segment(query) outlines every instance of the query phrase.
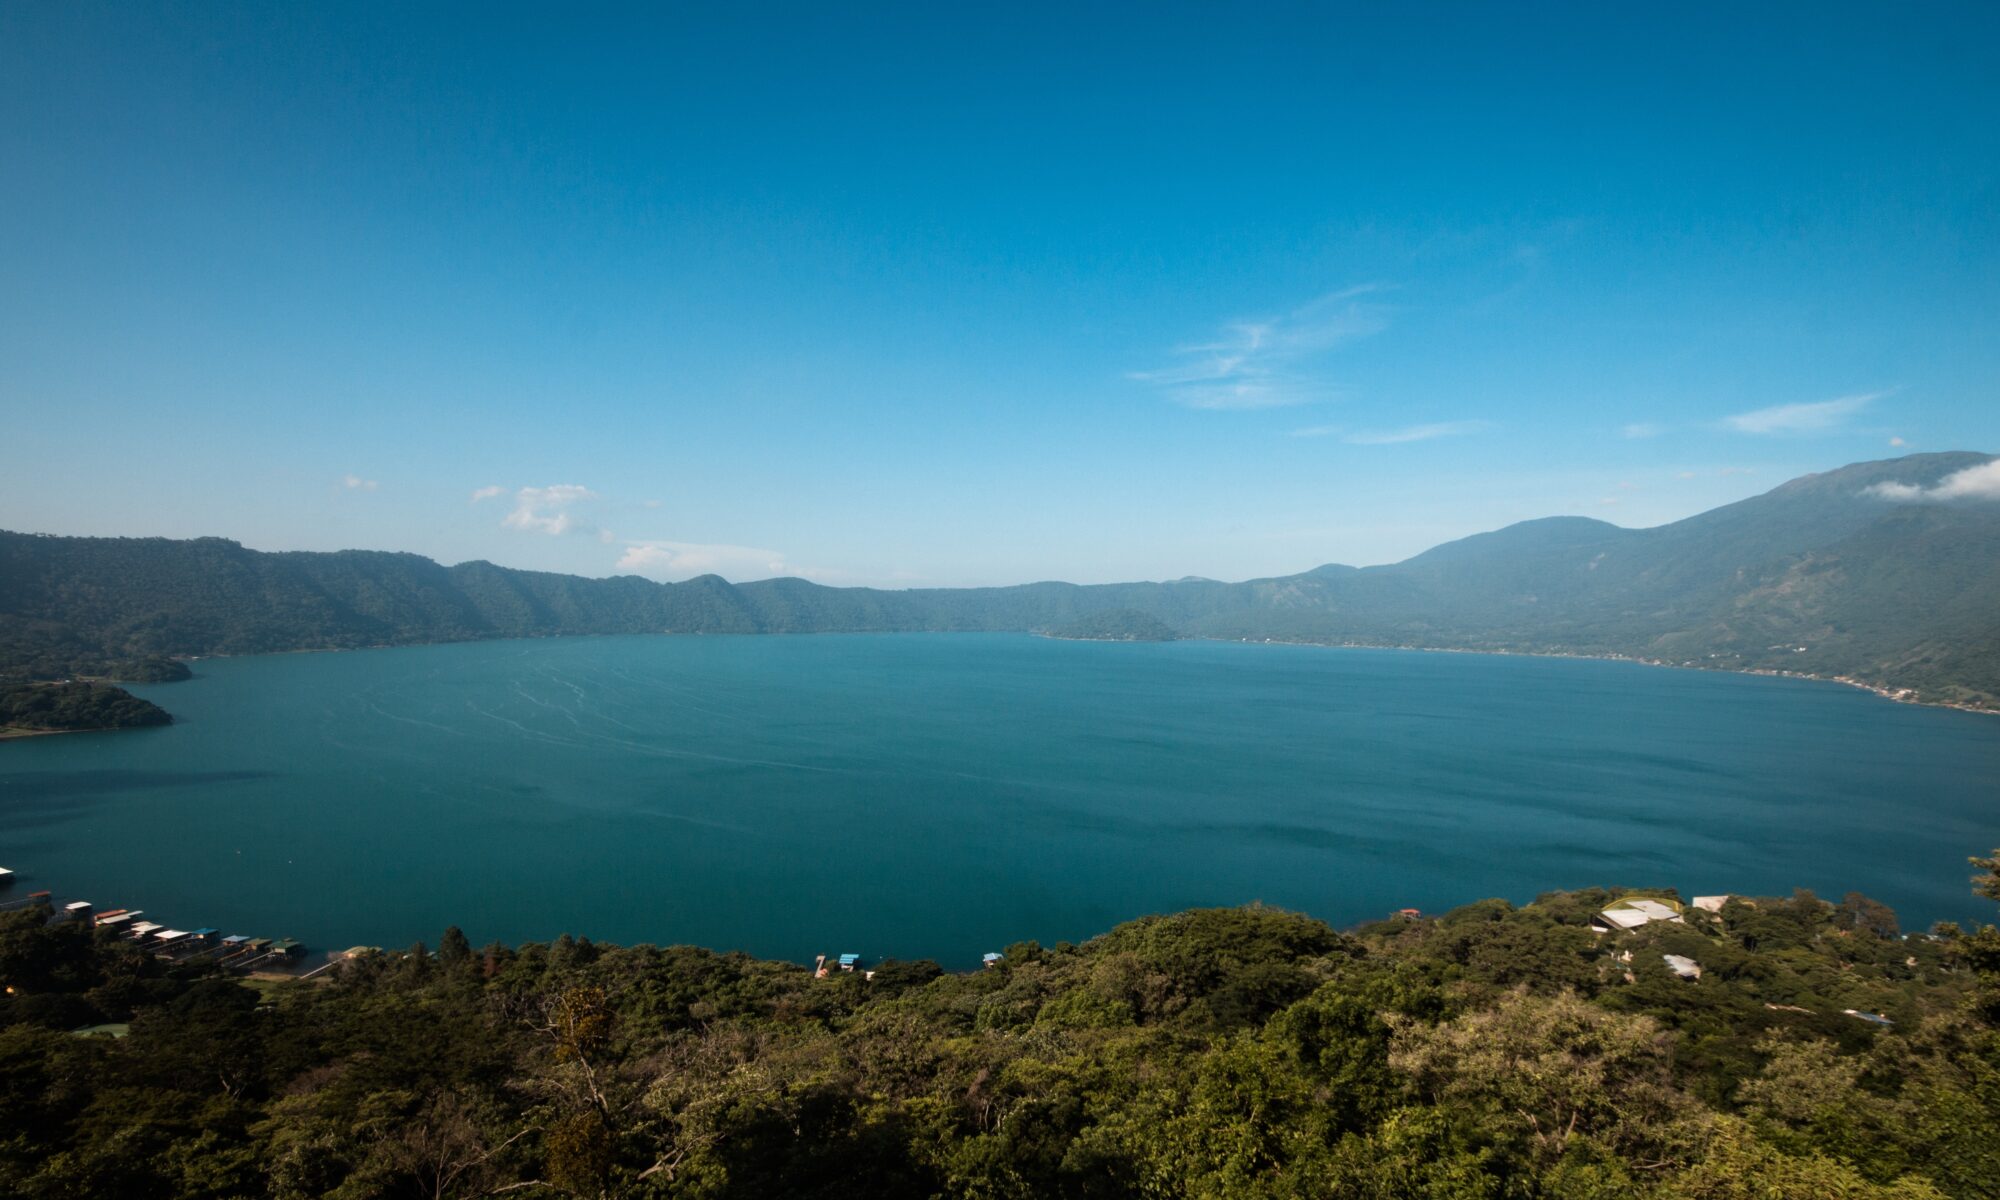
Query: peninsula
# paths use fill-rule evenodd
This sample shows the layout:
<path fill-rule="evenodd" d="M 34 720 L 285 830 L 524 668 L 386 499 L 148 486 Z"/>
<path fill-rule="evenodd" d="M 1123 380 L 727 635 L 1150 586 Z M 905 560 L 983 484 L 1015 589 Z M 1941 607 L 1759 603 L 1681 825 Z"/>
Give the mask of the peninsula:
<path fill-rule="evenodd" d="M 0 684 L 0 737 L 121 729 L 171 724 L 172 717 L 158 706 L 114 686 L 93 682 L 73 682 Z"/>

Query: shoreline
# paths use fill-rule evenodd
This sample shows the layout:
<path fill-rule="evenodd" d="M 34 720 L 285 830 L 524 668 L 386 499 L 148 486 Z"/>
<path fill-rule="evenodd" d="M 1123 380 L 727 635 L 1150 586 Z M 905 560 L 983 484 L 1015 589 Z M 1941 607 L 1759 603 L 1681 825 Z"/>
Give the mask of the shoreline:
<path fill-rule="evenodd" d="M 0 741 L 22 739 L 44 736 L 94 732 L 107 732 L 111 729 L 39 729 L 9 726 L 0 726 Z"/>
<path fill-rule="evenodd" d="M 1059 641 L 1116 644 L 1165 644 L 1177 641 L 1198 640 L 1214 640 L 1221 641 L 1230 639 L 1193 639 L 1182 637 L 1165 638 L 1147 637 L 1093 637 L 1071 636 L 1035 631 L 1028 631 L 1030 636 Z"/>
<path fill-rule="evenodd" d="M 1875 684 L 1848 675 L 1827 675 L 1769 667 L 1723 667 L 1607 652 L 1458 647 L 1372 642 L 1342 642 L 1205 635 L 1182 636 L 1168 641 L 1065 637 L 1036 630 L 917 630 L 861 629 L 714 634 L 691 631 L 604 634 L 570 633 L 376 644 L 350 647 L 321 647 L 251 652 L 168 656 L 188 664 L 203 660 L 399 649 L 509 641 L 539 641 L 569 638 L 640 637 L 732 637 L 837 636 L 877 634 L 1018 634 L 1058 641 L 1122 644 L 1169 644 L 1178 641 L 1301 646 L 1329 649 L 1364 649 L 1621 662 L 1660 668 L 1794 679 L 1841 685 L 1868 692 L 1893 703 L 2000 717 L 2000 701 L 1989 707 L 1969 702 L 1921 699 L 1914 688 Z M 87 730 L 36 732 L 103 732 Z M 138 686 L 169 686 L 171 682 Z"/>
<path fill-rule="evenodd" d="M 1448 654 L 1460 654 L 1620 662 L 1651 667 L 1712 673 L 1783 678 L 1841 685 L 1869 692 L 1885 700 L 1914 707 L 1947 709 L 1988 716 L 2000 716 L 2000 704 L 1986 706 L 1958 701 L 1920 699 L 1915 688 L 1874 684 L 1851 676 L 1837 676 L 1763 667 L 1726 667 L 1664 660 L 1611 652 L 1595 653 L 1572 651 L 1455 647 L 1357 642 L 1326 642 L 1269 638 L 1201 637 L 1178 639 L 1253 644 L 1281 645 L 1335 649 L 1367 649 Z"/>

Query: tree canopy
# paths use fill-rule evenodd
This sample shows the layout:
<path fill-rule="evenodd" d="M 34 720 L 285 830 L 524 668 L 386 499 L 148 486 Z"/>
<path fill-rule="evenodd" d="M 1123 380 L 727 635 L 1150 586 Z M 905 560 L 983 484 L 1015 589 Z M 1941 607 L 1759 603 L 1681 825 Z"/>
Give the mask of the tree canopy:
<path fill-rule="evenodd" d="M 685 947 L 612 947 L 581 939 L 479 949 L 458 929 L 402 953 L 364 953 L 310 982 L 243 981 L 197 963 L 171 964 L 40 907 L 0 915 L 0 1194 L 28 1197 L 369 1197 L 1156 1196 L 1935 1200 L 2000 1192 L 2000 931 L 1899 934 L 1888 911 L 1864 897 L 1732 899 L 1717 914 L 1686 906 L 1684 921 L 1597 935 L 1589 918 L 1620 894 L 1585 890 L 1337 931 L 1300 915 L 1256 906 L 1143 918 L 1080 945 L 1015 944 L 993 968 L 956 975 L 929 963 L 879 963 L 872 978 Z M 1669 971 L 1668 954 L 1698 962 L 1698 980 Z"/>

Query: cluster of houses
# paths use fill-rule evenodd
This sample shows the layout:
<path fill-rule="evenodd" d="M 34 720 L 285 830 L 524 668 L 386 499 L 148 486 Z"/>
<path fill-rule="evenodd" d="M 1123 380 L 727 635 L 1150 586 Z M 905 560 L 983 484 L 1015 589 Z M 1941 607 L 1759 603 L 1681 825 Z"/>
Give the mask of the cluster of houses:
<path fill-rule="evenodd" d="M 1590 929 L 1599 934 L 1633 930 L 1655 922 L 1685 924 L 1681 909 L 1673 903 L 1651 898 L 1633 897 L 1616 902 L 1591 918 Z M 1690 904 L 1694 908 L 1718 915 L 1732 896 L 1724 895 L 1696 896 Z"/>
<path fill-rule="evenodd" d="M 1588 924 L 1593 932 L 1601 935 L 1635 930 L 1653 923 L 1686 924 L 1682 911 L 1675 903 L 1652 898 L 1628 897 L 1609 906 L 1595 915 Z M 1683 981 L 1693 982 L 1701 979 L 1702 969 L 1698 961 L 1683 955 L 1663 953 L 1662 958 L 1669 972 Z M 1731 897 L 1727 894 L 1695 897 L 1692 907 L 1718 915 Z M 1630 950 L 1618 956 L 1620 963 L 1630 964 L 1632 957 Z"/>
<path fill-rule="evenodd" d="M 47 908 L 51 920 L 81 922 L 137 943 L 160 958 L 175 962 L 208 961 L 233 968 L 280 967 L 302 957 L 305 948 L 293 939 L 256 938 L 235 934 L 224 936 L 214 927 L 181 929 L 144 919 L 144 910 L 119 908 L 99 911 L 92 902 L 80 900 L 57 904 L 50 891 L 42 890 L 1 905 L 0 909 Z M 12 871 L 0 867 L 0 885 L 13 882 Z"/>
<path fill-rule="evenodd" d="M 1609 906 L 1595 915 L 1589 925 L 1593 932 L 1602 935 L 1635 930 L 1655 923 L 1686 924 L 1683 912 L 1675 903 L 1647 897 L 1628 897 Z M 1702 969 L 1698 961 L 1683 955 L 1663 953 L 1662 958 L 1669 972 L 1683 981 L 1694 982 L 1702 977 Z M 1689 906 L 1719 916 L 1732 895 L 1695 896 Z M 1893 1025 L 1893 1020 L 1884 1014 L 1844 1008 L 1845 1015 L 1881 1026 Z M 1768 1008 L 1802 1012 L 1811 1012 L 1795 1006 L 1767 1004 Z M 1628 950 L 1618 956 L 1618 962 L 1630 965 L 1633 954 Z M 1627 981 L 1633 977 L 1628 970 Z"/>

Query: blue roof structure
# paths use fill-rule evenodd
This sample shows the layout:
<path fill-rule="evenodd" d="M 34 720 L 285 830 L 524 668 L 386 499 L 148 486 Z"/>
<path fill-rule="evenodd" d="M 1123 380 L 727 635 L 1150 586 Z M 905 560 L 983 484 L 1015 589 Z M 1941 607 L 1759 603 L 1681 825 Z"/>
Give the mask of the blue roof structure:
<path fill-rule="evenodd" d="M 855 964 L 859 961 L 860 955 L 852 953 L 840 954 L 838 960 L 840 965 L 845 966 L 850 966 Z"/>

